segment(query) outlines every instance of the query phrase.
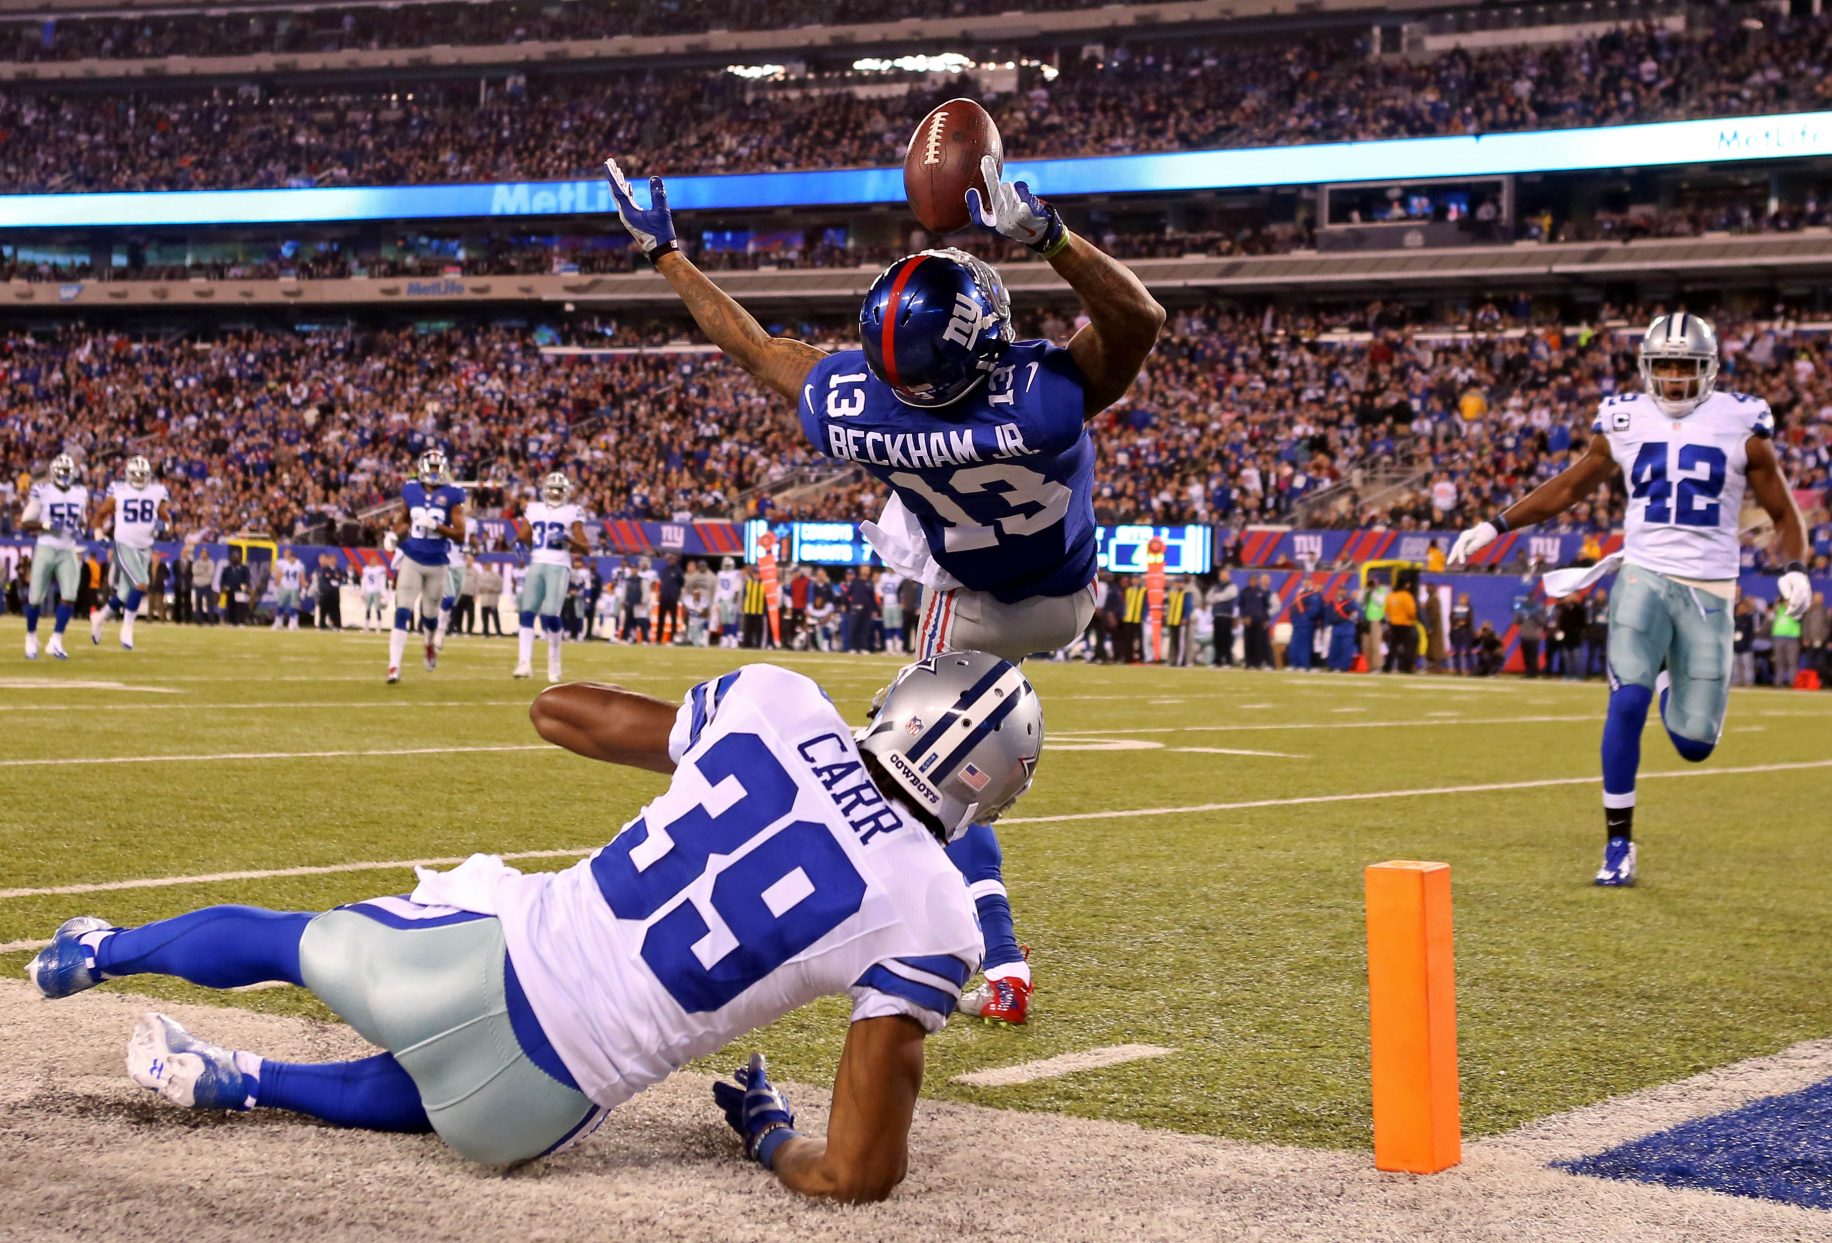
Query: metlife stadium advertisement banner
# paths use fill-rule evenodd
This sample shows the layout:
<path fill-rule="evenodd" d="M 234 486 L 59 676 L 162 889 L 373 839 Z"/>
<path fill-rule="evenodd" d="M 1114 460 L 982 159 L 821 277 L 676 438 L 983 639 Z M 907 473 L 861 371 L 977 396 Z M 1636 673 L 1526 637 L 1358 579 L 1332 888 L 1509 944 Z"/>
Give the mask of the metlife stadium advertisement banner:
<path fill-rule="evenodd" d="M 1007 165 L 1007 173 L 1057 197 L 1572 171 L 1704 163 L 1718 164 L 1832 155 L 1832 111 L 1714 120 L 1697 120 L 1579 129 L 1020 162 Z M 601 215 L 614 211 L 604 179 L 594 173 L 575 180 L 484 184 L 0 196 L 0 228 L 158 226 Z M 905 202 L 900 167 L 672 178 L 667 190 L 674 210 L 697 211 Z"/>
<path fill-rule="evenodd" d="M 1099 568 L 1125 574 L 1141 574 L 1145 571 L 1149 542 L 1155 534 L 1165 540 L 1167 574 L 1203 574 L 1212 567 L 1212 529 L 1201 525 L 1175 526 L 1122 525 L 1096 527 Z M 776 534 L 778 556 L 794 563 L 834 566 L 876 566 L 884 564 L 865 539 L 859 524 L 847 522 L 774 522 L 755 519 L 744 524 L 744 551 L 746 562 L 757 562 L 760 536 L 767 528 Z"/>

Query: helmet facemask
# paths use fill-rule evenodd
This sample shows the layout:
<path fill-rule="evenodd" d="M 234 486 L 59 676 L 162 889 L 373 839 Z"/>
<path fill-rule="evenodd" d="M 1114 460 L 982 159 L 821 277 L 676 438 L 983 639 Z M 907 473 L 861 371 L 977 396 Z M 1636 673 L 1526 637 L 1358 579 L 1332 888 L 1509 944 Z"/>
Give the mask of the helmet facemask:
<path fill-rule="evenodd" d="M 74 459 L 69 454 L 59 454 L 52 461 L 49 472 L 52 483 L 61 488 L 67 488 L 73 483 L 76 476 L 76 467 Z"/>
<path fill-rule="evenodd" d="M 136 488 L 144 488 L 150 483 L 152 475 L 151 466 L 147 459 L 142 456 L 135 456 L 128 461 L 125 470 L 126 479 L 130 485 Z"/>
<path fill-rule="evenodd" d="M 1656 318 L 1642 339 L 1637 366 L 1646 392 L 1655 405 L 1671 418 L 1687 416 L 1712 396 L 1719 370 L 1717 342 L 1713 326 L 1701 317 L 1683 313 Z"/>
<path fill-rule="evenodd" d="M 565 475 L 555 471 L 544 478 L 540 493 L 547 503 L 557 505 L 566 503 L 572 495 L 572 485 Z"/>

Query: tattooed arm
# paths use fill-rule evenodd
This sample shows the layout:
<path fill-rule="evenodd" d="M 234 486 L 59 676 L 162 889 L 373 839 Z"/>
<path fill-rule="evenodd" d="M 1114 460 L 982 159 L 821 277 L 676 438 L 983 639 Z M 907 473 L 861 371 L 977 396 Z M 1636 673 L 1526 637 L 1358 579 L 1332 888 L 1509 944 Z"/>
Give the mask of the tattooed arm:
<path fill-rule="evenodd" d="M 1090 321 L 1073 336 L 1068 347 L 1088 382 L 1084 414 L 1091 419 L 1126 393 L 1155 344 L 1166 317 L 1166 312 L 1132 271 L 1079 236 L 1069 232 L 1066 245 L 1049 259 L 1053 269 L 1071 285 L 1082 303 Z"/>
<path fill-rule="evenodd" d="M 824 351 L 803 341 L 770 336 L 754 318 L 677 250 L 661 256 L 655 265 L 680 297 L 704 335 L 758 380 L 793 403 L 800 403 L 802 387 L 812 367 L 826 355 Z"/>

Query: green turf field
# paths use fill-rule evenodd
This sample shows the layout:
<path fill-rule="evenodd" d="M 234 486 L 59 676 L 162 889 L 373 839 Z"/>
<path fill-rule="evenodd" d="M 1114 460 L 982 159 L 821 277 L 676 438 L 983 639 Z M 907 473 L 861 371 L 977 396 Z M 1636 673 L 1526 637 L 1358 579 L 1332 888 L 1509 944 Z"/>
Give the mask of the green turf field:
<path fill-rule="evenodd" d="M 1590 887 L 1602 844 L 1595 757 L 1605 696 L 1602 686 L 1043 665 L 1030 670 L 1043 697 L 1050 736 L 1034 789 L 1000 832 L 1020 937 L 1032 945 L 1038 988 L 1031 1025 L 1017 1031 L 957 1021 L 930 1043 L 929 1094 L 1015 1108 L 1047 1109 L 1251 1140 L 1356 1148 L 1369 1138 L 1361 867 L 1388 858 L 1442 859 L 1453 866 L 1465 1127 L 1472 1136 L 1832 1032 L 1823 930 L 1832 924 L 1832 844 L 1824 808 L 1832 789 L 1832 695 L 1742 690 L 1733 696 L 1726 741 L 1704 767 L 1685 766 L 1650 727 L 1638 819 L 1643 881 L 1633 892 Z M 117 881 L 590 847 L 605 841 L 662 780 L 539 748 L 524 711 L 539 684 L 510 680 L 511 643 L 453 638 L 436 674 L 410 663 L 401 686 L 383 685 L 384 638 L 142 626 L 136 653 L 90 646 L 73 626 L 70 662 L 21 660 L 17 618 L 0 627 L 0 946 L 42 940 L 67 915 L 89 912 L 130 924 L 224 900 L 309 910 L 411 887 L 405 867 L 56 894 L 41 890 Z M 614 681 L 669 698 L 749 654 L 569 645 L 567 676 Z M 754 1039 L 788 1079 L 827 1079 L 841 1047 L 846 1009 L 838 1000 L 797 1013 Z M 962 1072 L 1127 1042 L 1171 1046 L 1174 1055 L 1015 1087 L 973 1089 L 950 1082 Z M 896 666 L 884 657 L 788 656 L 856 720 Z M 218 994 L 225 1005 L 319 1013 L 300 990 Z M 106 986 L 164 996 L 202 991 L 138 979 Z M 17 973 L 30 954 L 0 952 L 0 968 Z"/>

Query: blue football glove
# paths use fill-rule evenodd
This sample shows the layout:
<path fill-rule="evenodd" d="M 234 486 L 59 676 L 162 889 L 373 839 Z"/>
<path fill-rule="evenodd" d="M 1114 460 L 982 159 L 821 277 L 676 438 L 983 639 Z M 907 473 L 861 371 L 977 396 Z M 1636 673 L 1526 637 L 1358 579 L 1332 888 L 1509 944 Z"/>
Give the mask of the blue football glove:
<path fill-rule="evenodd" d="M 643 253 L 652 263 L 667 253 L 679 250 L 662 177 L 650 177 L 651 205 L 647 210 L 636 206 L 630 185 L 613 158 L 605 162 L 611 191 L 622 223 L 638 243 Z"/>
<path fill-rule="evenodd" d="M 965 195 L 970 217 L 977 225 L 1024 244 L 1045 258 L 1052 257 L 1067 245 L 1068 232 L 1056 208 L 1033 194 L 1025 182 L 1003 182 L 1001 164 L 991 155 L 982 156 L 981 171 L 989 192 L 988 201 L 983 202 L 977 188 L 969 188 Z"/>
<path fill-rule="evenodd" d="M 770 1170 L 777 1149 L 796 1134 L 792 1109 L 785 1094 L 768 1081 L 763 1054 L 754 1052 L 748 1066 L 735 1071 L 736 1086 L 720 1081 L 713 1085 L 714 1100 L 723 1110 L 729 1123 L 742 1141 L 747 1155 Z"/>

